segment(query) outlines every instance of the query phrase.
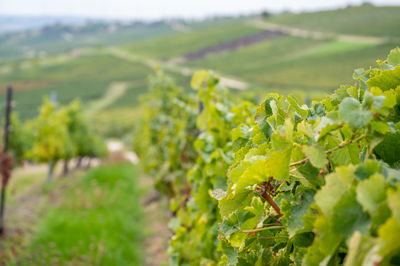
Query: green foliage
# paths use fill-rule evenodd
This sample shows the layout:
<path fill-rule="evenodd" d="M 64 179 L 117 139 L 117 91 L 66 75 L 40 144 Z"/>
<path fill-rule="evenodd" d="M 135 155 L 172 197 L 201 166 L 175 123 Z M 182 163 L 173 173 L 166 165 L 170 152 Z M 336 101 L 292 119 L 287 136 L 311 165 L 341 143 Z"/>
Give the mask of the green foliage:
<path fill-rule="evenodd" d="M 134 141 L 135 151 L 142 157 L 144 167 L 156 178 L 156 187 L 171 196 L 180 194 L 184 190 L 189 190 L 185 188 L 186 180 L 186 173 L 192 166 L 194 159 L 193 141 L 198 132 L 195 130 L 195 116 L 197 111 L 197 107 L 193 97 L 184 93 L 182 89 L 176 87 L 170 79 L 161 72 L 157 72 L 155 77 L 151 77 L 149 81 L 150 83 L 149 94 L 143 97 L 143 108 L 144 112 L 142 124 L 144 126 L 138 127 L 139 135 Z"/>
<path fill-rule="evenodd" d="M 200 71 L 193 77 L 192 87 L 198 91 L 197 100 L 205 108 L 197 117 L 197 128 L 200 132 L 193 146 L 197 155 L 192 160 L 192 167 L 187 173 L 187 179 L 170 184 L 177 191 L 186 192 L 171 194 L 171 208 L 177 214 L 171 224 L 175 234 L 171 241 L 169 252 L 172 265 L 338 265 L 395 264 L 400 254 L 400 247 L 396 237 L 400 232 L 400 173 L 398 169 L 398 149 L 400 82 L 398 69 L 400 48 L 392 50 L 387 61 L 379 61 L 379 67 L 355 71 L 354 78 L 359 82 L 358 86 L 342 86 L 331 95 L 309 106 L 298 104 L 294 98 L 271 94 L 257 109 L 251 103 L 230 100 L 227 90 L 220 86 L 216 77 L 204 71 Z M 142 133 L 153 139 L 172 139 L 179 143 L 179 134 L 185 134 L 159 122 L 177 118 L 170 102 L 168 112 L 153 113 L 144 123 L 145 129 Z M 161 150 L 164 157 L 157 157 L 153 169 L 162 173 L 164 177 L 169 176 L 168 168 L 159 167 L 162 163 L 179 164 L 163 142 L 146 141 L 149 150 Z M 180 167 L 182 177 L 187 169 Z M 147 165 L 149 157 L 142 157 Z M 157 101 L 169 100 L 164 97 Z M 156 130 L 162 125 L 163 131 Z"/>
<path fill-rule="evenodd" d="M 54 163 L 61 159 L 72 155 L 75 151 L 66 125 L 68 122 L 68 117 L 65 112 L 58 112 L 56 104 L 51 103 L 49 99 L 45 98 L 42 106 L 40 109 L 40 114 L 34 122 L 33 129 L 34 141 L 33 146 L 27 157 L 39 162 L 47 162 Z"/>
<path fill-rule="evenodd" d="M 25 159 L 28 151 L 32 148 L 33 142 L 33 138 L 32 129 L 33 125 L 31 122 L 23 123 L 20 121 L 18 113 L 12 113 L 11 118 L 11 123 L 9 139 L 9 147 L 13 154 L 16 161 L 20 163 Z"/>
<path fill-rule="evenodd" d="M 65 126 L 67 127 L 68 133 L 71 140 L 73 149 L 73 153 L 66 153 L 63 159 L 70 159 L 77 156 L 100 157 L 105 157 L 107 153 L 107 148 L 105 144 L 99 136 L 95 132 L 93 128 L 89 123 L 86 117 L 84 116 L 80 101 L 75 100 L 68 105 L 60 109 L 59 113 L 60 112 L 67 117 Z"/>

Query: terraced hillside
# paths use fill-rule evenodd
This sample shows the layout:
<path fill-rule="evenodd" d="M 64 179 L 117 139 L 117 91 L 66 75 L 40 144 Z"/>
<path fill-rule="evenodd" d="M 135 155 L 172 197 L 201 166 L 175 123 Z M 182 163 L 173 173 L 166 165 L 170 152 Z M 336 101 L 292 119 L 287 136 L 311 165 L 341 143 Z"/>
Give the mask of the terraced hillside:
<path fill-rule="evenodd" d="M 374 63 L 377 58 L 383 58 L 391 49 L 399 44 L 398 33 L 400 7 L 376 7 L 366 5 L 338 10 L 299 14 L 284 14 L 265 19 L 254 17 L 238 20 L 234 23 L 202 30 L 195 30 L 184 33 L 177 33 L 164 37 L 152 39 L 122 47 L 127 51 L 136 55 L 163 60 L 170 65 L 174 64 L 187 67 L 193 71 L 199 69 L 206 68 L 216 71 L 225 76 L 234 77 L 246 83 L 253 81 L 247 86 L 275 90 L 296 89 L 312 91 L 329 91 L 335 89 L 336 84 L 352 82 L 352 76 L 348 74 L 354 69 L 366 67 Z"/>
<path fill-rule="evenodd" d="M 268 21 L 274 23 L 298 28 L 326 32 L 331 32 L 345 34 L 370 36 L 389 37 L 400 37 L 400 33 L 399 29 L 400 23 L 400 7 L 377 7 L 366 4 L 367 5 L 346 8 L 337 10 L 297 14 L 286 14 L 269 18 Z"/>
<path fill-rule="evenodd" d="M 191 75 L 198 69 L 211 69 L 224 77 L 223 82 L 226 86 L 241 89 L 259 89 L 263 91 L 279 91 L 284 92 L 305 91 L 309 94 L 328 92 L 336 88 L 337 84 L 352 83 L 352 69 L 370 66 L 378 58 L 383 59 L 389 50 L 400 44 L 398 35 L 400 7 L 372 7 L 368 5 L 332 11 L 298 14 L 283 14 L 265 19 L 253 16 L 249 17 L 209 20 L 198 22 L 172 22 L 144 25 L 137 24 L 134 28 L 121 26 L 115 29 L 110 28 L 77 30 L 71 36 L 65 33 L 67 29 L 60 26 L 39 31 L 0 36 L 0 86 L 4 91 L 5 85 L 12 84 L 16 90 L 16 108 L 24 119 L 36 115 L 36 110 L 44 95 L 57 92 L 59 102 L 64 103 L 74 98 L 81 98 L 88 108 L 107 110 L 117 108 L 136 108 L 140 95 L 147 90 L 146 80 L 154 67 L 162 67 L 187 89 Z M 36 55 L 42 51 L 44 55 L 29 59 L 25 59 L 24 48 L 34 50 Z"/>

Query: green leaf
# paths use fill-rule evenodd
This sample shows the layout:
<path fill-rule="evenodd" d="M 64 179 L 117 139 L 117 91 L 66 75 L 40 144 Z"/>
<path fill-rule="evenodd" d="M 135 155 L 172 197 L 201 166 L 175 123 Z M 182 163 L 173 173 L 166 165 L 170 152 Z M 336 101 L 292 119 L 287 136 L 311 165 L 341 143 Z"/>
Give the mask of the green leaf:
<path fill-rule="evenodd" d="M 390 125 L 389 127 L 388 123 L 381 121 L 371 121 L 371 124 L 370 122 L 372 129 L 374 129 L 376 131 L 381 134 L 385 134 L 390 131 Z"/>
<path fill-rule="evenodd" d="M 388 256 L 394 251 L 400 248 L 400 243 L 399 239 L 400 231 L 400 222 L 393 217 L 391 217 L 385 224 L 380 227 L 378 231 L 379 239 L 379 247 L 380 245 L 379 254 L 382 256 Z"/>
<path fill-rule="evenodd" d="M 390 65 L 395 66 L 400 65 L 400 49 L 399 47 L 395 47 L 397 48 L 392 49 L 389 54 L 387 60 Z"/>
<path fill-rule="evenodd" d="M 280 151 L 275 151 L 271 153 L 269 158 L 265 159 L 260 159 L 250 166 L 242 175 L 236 185 L 235 189 L 235 193 L 239 193 L 247 188 L 247 187 L 267 181 L 272 177 L 278 180 L 282 180 L 288 177 L 289 173 L 289 168 L 290 156 L 292 148 L 291 145 L 284 150 Z"/>
<path fill-rule="evenodd" d="M 384 137 L 383 141 L 375 147 L 374 151 L 382 160 L 389 164 L 393 164 L 400 161 L 400 131 L 396 131 L 395 133 L 387 133 Z"/>
<path fill-rule="evenodd" d="M 326 176 L 326 185 L 319 190 L 315 196 L 315 200 L 318 205 L 321 209 L 325 216 L 332 217 L 334 207 L 344 193 L 350 188 L 353 178 L 353 171 L 347 167 L 336 167 L 336 172 Z"/>
<path fill-rule="evenodd" d="M 394 191 L 396 190 L 389 190 L 388 193 L 388 202 L 389 206 L 392 211 L 392 214 L 395 219 L 400 223 L 400 190 Z"/>
<path fill-rule="evenodd" d="M 293 244 L 297 247 L 309 247 L 313 242 L 315 236 L 314 233 L 310 232 L 303 232 L 305 233 L 296 234 L 293 239 Z"/>
<path fill-rule="evenodd" d="M 302 218 L 307 212 L 309 207 L 314 201 L 313 197 L 315 193 L 313 190 L 305 190 L 305 191 L 297 194 L 295 198 L 290 201 L 286 200 L 282 200 L 281 212 L 283 213 L 282 222 L 287 228 L 290 238 L 294 236 L 298 230 L 304 228 L 304 223 Z"/>
<path fill-rule="evenodd" d="M 359 129 L 367 125 L 369 125 L 368 124 L 372 117 L 372 113 L 368 111 L 364 110 L 362 110 L 361 105 L 356 99 L 349 97 L 348 97 L 343 100 L 339 106 L 339 111 L 340 115 L 344 121 L 348 122 L 353 128 Z"/>
<path fill-rule="evenodd" d="M 200 70 L 202 71 L 197 71 L 194 75 L 191 82 L 191 87 L 194 89 L 198 90 L 202 88 L 204 87 L 202 86 L 206 85 L 205 83 L 211 76 L 212 75 L 208 72 L 204 70 Z"/>
<path fill-rule="evenodd" d="M 227 244 L 226 241 L 222 241 L 221 244 L 222 249 L 225 254 L 227 257 L 228 261 L 228 265 L 236 265 L 238 262 L 238 254 L 237 250 L 236 250 L 232 247 Z"/>
<path fill-rule="evenodd" d="M 382 71 L 378 74 L 368 80 L 367 83 L 368 87 L 378 87 L 382 89 L 384 91 L 388 90 L 393 89 L 400 85 L 400 66 L 396 66 L 393 70 L 386 70 Z"/>
<path fill-rule="evenodd" d="M 315 222 L 314 225 L 317 237 L 314 240 L 313 244 L 308 248 L 306 256 L 304 258 L 304 265 L 320 265 L 324 261 L 325 263 L 321 265 L 327 265 L 327 263 L 333 256 L 342 241 L 343 237 L 340 235 L 332 232 L 331 223 L 325 216 L 319 216 Z"/>
<path fill-rule="evenodd" d="M 318 141 L 331 132 L 339 128 L 340 126 L 339 124 L 335 122 L 331 119 L 326 117 L 323 117 L 320 122 L 316 128 L 317 135 L 316 133 L 315 138 L 315 140 Z"/>
<path fill-rule="evenodd" d="M 345 192 L 338 202 L 336 204 L 333 209 L 332 218 L 332 228 L 335 233 L 343 236 L 348 237 L 355 231 L 359 231 L 365 234 L 367 232 L 367 228 L 370 221 L 369 217 L 367 213 L 363 212 L 361 205 L 357 202 L 356 197 L 356 193 L 353 188 L 349 191 Z"/>
<path fill-rule="evenodd" d="M 369 178 L 362 181 L 358 184 L 356 189 L 357 193 L 357 198 L 358 202 L 362 205 L 363 209 L 367 211 L 372 215 L 376 212 L 380 204 L 384 201 L 386 197 L 385 190 L 385 180 L 383 176 L 378 174 L 374 174 Z"/>
<path fill-rule="evenodd" d="M 312 145 L 314 146 L 304 146 L 302 150 L 303 150 L 304 154 L 309 158 L 312 165 L 318 168 L 323 168 L 328 162 L 326 156 L 325 150 L 321 146 L 317 145 Z"/>
<path fill-rule="evenodd" d="M 253 196 L 252 194 L 247 191 L 241 191 L 240 193 L 232 194 L 228 194 L 228 196 L 223 198 L 219 201 L 219 205 L 220 213 L 222 217 L 227 217 L 233 212 L 239 209 L 249 205 Z"/>
<path fill-rule="evenodd" d="M 357 167 L 355 171 L 355 175 L 358 179 L 363 180 L 368 178 L 372 175 L 377 172 L 379 172 L 382 170 L 382 166 L 381 165 L 378 161 L 368 160 L 367 161 Z"/>
<path fill-rule="evenodd" d="M 359 266 L 366 265 L 366 263 L 377 264 L 379 263 L 379 256 L 374 252 L 376 252 L 374 248 L 377 242 L 372 238 L 368 236 L 364 236 L 360 232 L 356 231 L 351 237 L 348 245 L 349 247 L 349 251 L 345 259 L 345 266 Z M 372 261 L 373 257 L 375 257 L 375 261 Z"/>
<path fill-rule="evenodd" d="M 308 113 L 308 107 L 306 105 L 300 106 L 299 106 L 297 102 L 293 97 L 289 96 L 288 95 L 287 100 L 288 100 L 290 104 L 295 110 L 303 119 L 307 117 Z"/>

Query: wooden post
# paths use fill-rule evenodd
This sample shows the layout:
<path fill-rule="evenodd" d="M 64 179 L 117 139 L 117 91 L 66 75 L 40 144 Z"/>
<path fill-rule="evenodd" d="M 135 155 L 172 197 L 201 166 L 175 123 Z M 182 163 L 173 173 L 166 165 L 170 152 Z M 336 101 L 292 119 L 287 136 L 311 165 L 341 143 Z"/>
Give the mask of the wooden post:
<path fill-rule="evenodd" d="M 11 110 L 12 92 L 12 88 L 10 85 L 7 89 L 7 97 L 5 117 L 4 135 L 4 139 L 3 154 L 5 154 L 8 152 L 9 144 L 9 138 L 10 120 Z M 3 179 L 1 191 L 0 213 L 0 233 L 1 235 L 4 231 L 4 219 L 5 205 L 6 183 Z M 7 177 L 3 176 L 2 178 L 4 179 Z"/>

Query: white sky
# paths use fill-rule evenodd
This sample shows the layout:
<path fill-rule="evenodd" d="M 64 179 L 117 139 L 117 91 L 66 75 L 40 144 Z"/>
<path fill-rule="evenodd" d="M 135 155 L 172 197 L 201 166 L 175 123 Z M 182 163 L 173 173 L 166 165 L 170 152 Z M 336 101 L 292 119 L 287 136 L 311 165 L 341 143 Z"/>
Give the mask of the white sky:
<path fill-rule="evenodd" d="M 83 16 L 97 18 L 143 19 L 153 19 L 173 17 L 198 18 L 210 15 L 221 14 L 245 14 L 251 12 L 255 12 L 264 9 L 275 11 L 289 10 L 294 11 L 326 9 L 344 6 L 348 4 L 358 4 L 363 2 L 363 0 L 0 0 L 0 14 L 25 15 L 52 15 Z M 375 5 L 400 5 L 400 0 L 371 0 Z"/>

